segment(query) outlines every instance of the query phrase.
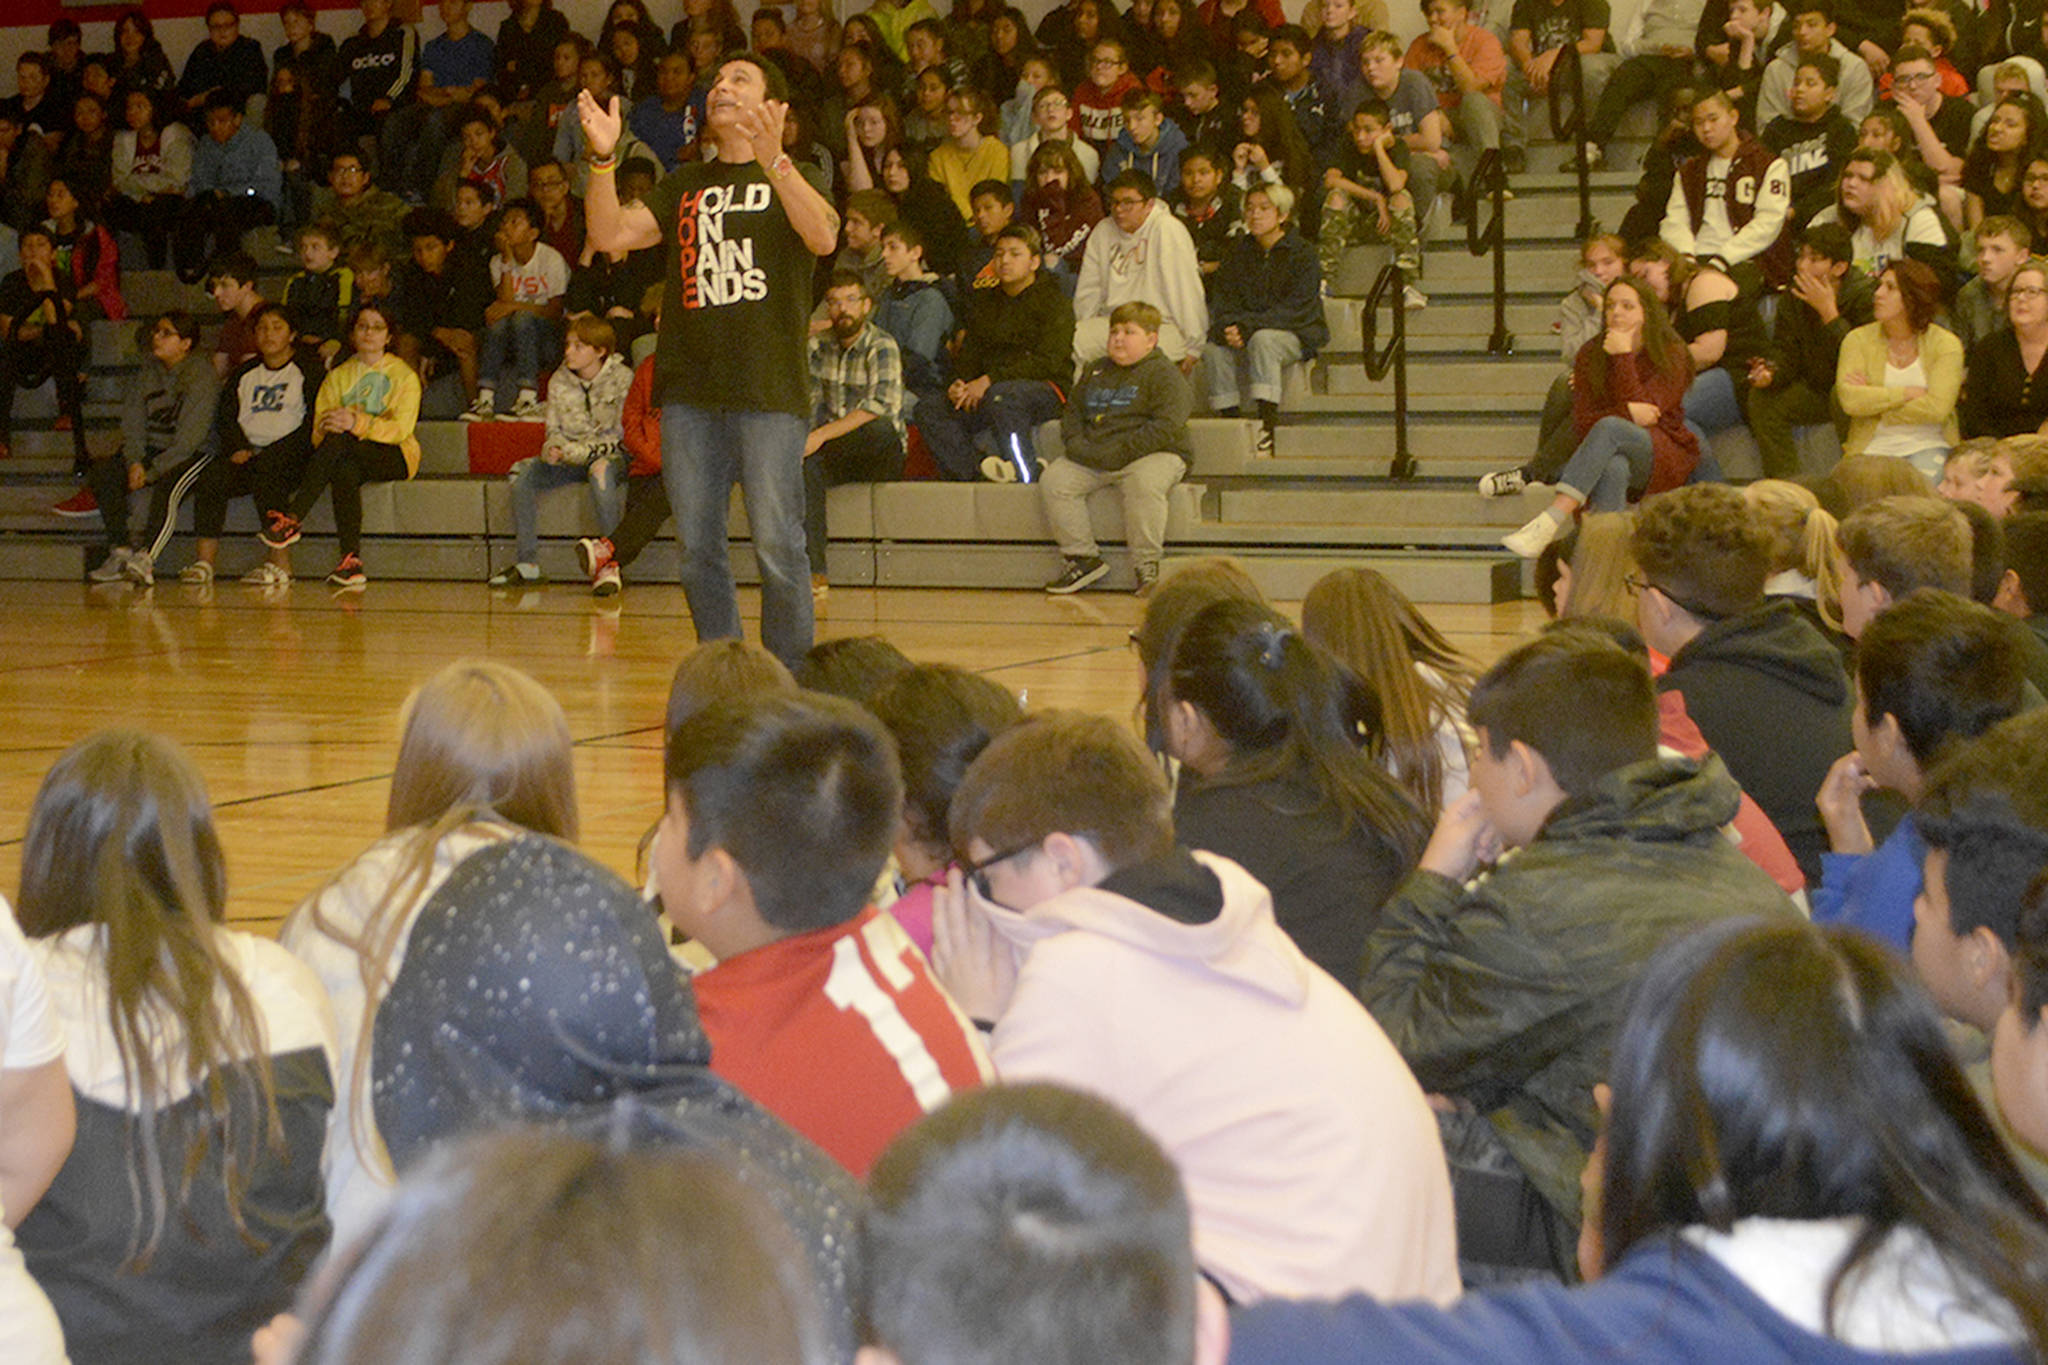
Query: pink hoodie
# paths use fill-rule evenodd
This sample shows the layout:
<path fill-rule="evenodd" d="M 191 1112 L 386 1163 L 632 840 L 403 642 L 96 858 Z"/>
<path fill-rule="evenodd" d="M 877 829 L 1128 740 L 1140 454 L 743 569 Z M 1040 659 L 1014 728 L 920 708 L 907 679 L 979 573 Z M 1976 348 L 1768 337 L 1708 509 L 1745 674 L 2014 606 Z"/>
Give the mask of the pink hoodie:
<path fill-rule="evenodd" d="M 1420 1297 L 1447 1304 L 1459 1294 L 1451 1188 L 1436 1121 L 1413 1075 L 1371 1016 L 1346 989 L 1307 960 L 1275 923 L 1268 890 L 1230 860 L 1197 851 L 1192 857 L 1222 884 L 1222 909 L 1206 923 L 1184 923 L 1103 888 L 1076 888 L 1020 914 L 993 907 L 990 917 L 1023 956 L 1015 989 L 995 1028 L 990 1055 L 1002 1080 L 1045 1079 L 1097 1093 L 1125 1107 L 1165 1148 L 1180 1167 L 1190 1197 L 1197 1261 L 1236 1301 L 1364 1292 L 1386 1301 Z"/>

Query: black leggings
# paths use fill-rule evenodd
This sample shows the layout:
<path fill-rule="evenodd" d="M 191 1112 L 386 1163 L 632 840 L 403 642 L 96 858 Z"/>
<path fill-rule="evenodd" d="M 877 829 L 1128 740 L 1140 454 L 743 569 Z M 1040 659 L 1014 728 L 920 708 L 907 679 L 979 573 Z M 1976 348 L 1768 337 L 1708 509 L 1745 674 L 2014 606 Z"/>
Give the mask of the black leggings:
<path fill-rule="evenodd" d="M 340 551 L 343 556 L 360 552 L 362 525 L 361 488 L 365 483 L 407 480 L 411 469 L 399 445 L 370 441 L 348 433 L 329 433 L 313 450 L 301 485 L 287 508 L 289 516 L 302 520 L 324 491 L 332 488 L 332 504 Z"/>
<path fill-rule="evenodd" d="M 11 424 L 16 388 L 37 387 L 46 376 L 55 380 L 60 412 L 70 419 L 75 466 L 83 473 L 88 463 L 83 412 L 84 383 L 81 372 L 86 358 L 84 342 L 70 334 L 68 329 L 58 328 L 35 340 L 25 342 L 17 340 L 0 343 L 0 444 L 11 440 Z"/>
<path fill-rule="evenodd" d="M 670 518 L 671 510 L 663 475 L 658 471 L 652 474 L 629 477 L 626 505 L 619 522 L 610 534 L 614 561 L 623 570 L 655 539 L 664 523 Z"/>
<path fill-rule="evenodd" d="M 261 520 L 267 523 L 268 512 L 286 510 L 293 492 L 300 484 L 312 455 L 309 437 L 302 431 L 296 431 L 254 452 L 248 461 L 238 464 L 223 453 L 205 466 L 194 489 L 194 530 L 199 539 L 220 539 L 229 501 L 240 496 L 252 496 Z"/>

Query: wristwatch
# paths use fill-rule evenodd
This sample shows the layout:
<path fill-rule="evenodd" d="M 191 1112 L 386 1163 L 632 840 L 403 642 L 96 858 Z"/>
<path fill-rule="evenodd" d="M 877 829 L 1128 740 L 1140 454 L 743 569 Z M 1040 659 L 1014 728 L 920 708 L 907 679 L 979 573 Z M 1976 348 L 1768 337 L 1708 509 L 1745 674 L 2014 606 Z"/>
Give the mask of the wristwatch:
<path fill-rule="evenodd" d="M 771 175 L 778 179 L 787 177 L 794 169 L 794 162 L 786 151 L 778 155 L 774 161 L 769 164 L 768 169 Z"/>

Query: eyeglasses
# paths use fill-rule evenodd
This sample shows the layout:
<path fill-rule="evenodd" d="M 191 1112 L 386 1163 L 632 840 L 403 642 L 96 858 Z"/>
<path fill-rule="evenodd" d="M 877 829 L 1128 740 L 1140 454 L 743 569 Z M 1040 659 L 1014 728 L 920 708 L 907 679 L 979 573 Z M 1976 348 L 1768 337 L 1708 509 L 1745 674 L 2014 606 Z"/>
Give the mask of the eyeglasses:
<path fill-rule="evenodd" d="M 1143 206 L 1147 201 L 1141 197 L 1117 197 L 1110 201 L 1111 210 L 1124 209 L 1135 209 Z"/>
<path fill-rule="evenodd" d="M 1937 81 L 1939 76 L 1932 71 L 1895 75 L 1895 84 L 1905 86 L 1922 86 Z"/>
<path fill-rule="evenodd" d="M 2030 286 L 2015 285 L 2008 288 L 2008 297 L 2039 297 L 2048 296 L 2048 287 L 2036 285 Z"/>
<path fill-rule="evenodd" d="M 1027 853 L 1034 852 L 1040 848 L 1042 841 L 1033 841 L 1009 849 L 973 863 L 963 870 L 963 877 L 984 900 L 994 901 L 987 877 L 988 871 L 997 865 Z"/>

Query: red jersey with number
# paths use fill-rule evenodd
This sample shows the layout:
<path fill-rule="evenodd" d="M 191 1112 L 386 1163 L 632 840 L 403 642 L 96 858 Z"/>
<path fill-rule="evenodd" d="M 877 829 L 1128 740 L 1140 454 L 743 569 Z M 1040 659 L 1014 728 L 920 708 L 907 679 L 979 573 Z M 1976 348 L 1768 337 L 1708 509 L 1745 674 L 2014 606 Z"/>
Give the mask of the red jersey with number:
<path fill-rule="evenodd" d="M 698 1008 L 712 1047 L 711 1068 L 821 1147 L 857 1177 L 863 1177 L 896 1134 L 958 1091 L 980 1085 L 993 1074 L 977 1031 L 935 981 L 925 960 L 895 920 L 870 906 L 846 924 L 780 940 L 723 961 L 693 978 Z"/>

